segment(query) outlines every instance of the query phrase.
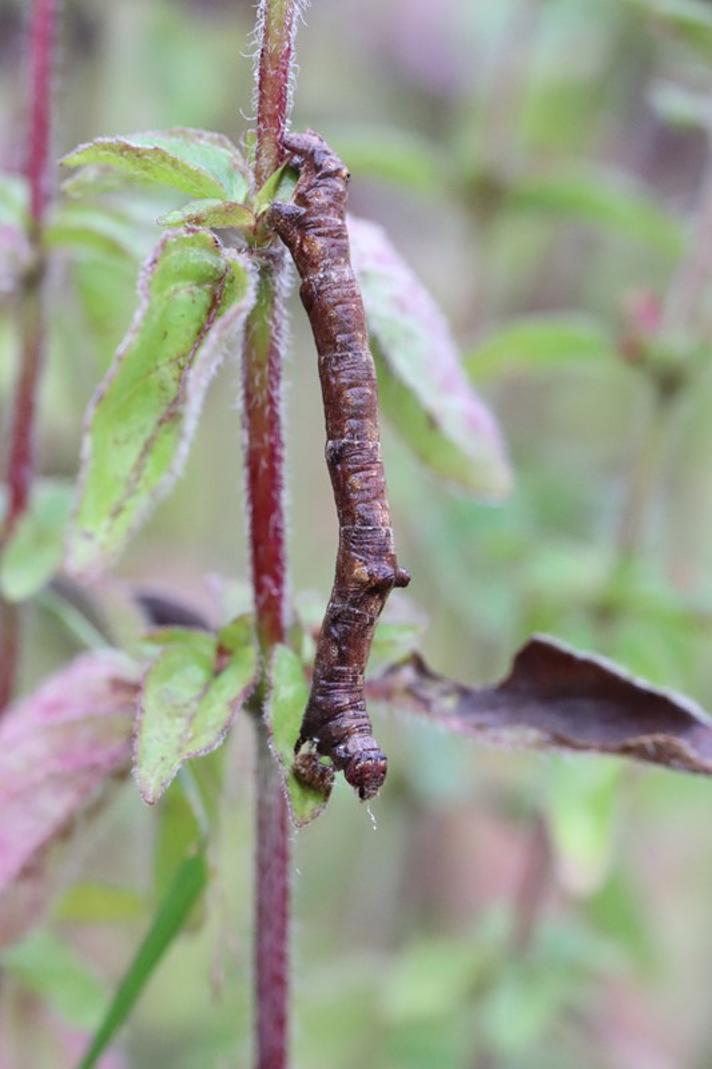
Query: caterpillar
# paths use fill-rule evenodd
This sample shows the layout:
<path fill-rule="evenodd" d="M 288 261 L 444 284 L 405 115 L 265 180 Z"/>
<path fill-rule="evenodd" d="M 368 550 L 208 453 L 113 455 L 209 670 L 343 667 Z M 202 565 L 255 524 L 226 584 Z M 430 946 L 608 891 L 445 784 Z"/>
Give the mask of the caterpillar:
<path fill-rule="evenodd" d="M 346 214 L 348 170 L 317 133 L 287 134 L 282 144 L 300 173 L 291 203 L 274 203 L 270 210 L 270 223 L 289 250 L 301 279 L 300 297 L 309 319 L 316 344 L 326 427 L 326 455 L 340 529 L 334 582 L 318 640 L 311 690 L 295 752 L 308 743 L 333 763 L 363 800 L 373 797 L 384 783 L 388 762 L 373 736 L 364 696 L 365 669 L 376 623 L 392 588 L 408 586 L 410 575 L 397 564 L 380 442 L 376 376 L 360 287 L 351 266 Z M 301 762 L 302 775 L 309 765 Z"/>

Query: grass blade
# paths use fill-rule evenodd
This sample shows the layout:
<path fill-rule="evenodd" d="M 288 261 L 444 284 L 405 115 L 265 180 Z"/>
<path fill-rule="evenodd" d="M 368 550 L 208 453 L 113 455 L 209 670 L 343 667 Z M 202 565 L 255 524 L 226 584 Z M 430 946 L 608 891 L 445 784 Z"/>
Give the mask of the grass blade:
<path fill-rule="evenodd" d="M 121 982 L 103 1020 L 99 1026 L 87 1051 L 76 1069 L 92 1069 L 120 1027 L 124 1023 L 165 952 L 173 940 L 180 932 L 192 908 L 206 885 L 208 872 L 203 851 L 188 859 L 181 865 L 164 899 L 160 904 L 150 928 Z"/>

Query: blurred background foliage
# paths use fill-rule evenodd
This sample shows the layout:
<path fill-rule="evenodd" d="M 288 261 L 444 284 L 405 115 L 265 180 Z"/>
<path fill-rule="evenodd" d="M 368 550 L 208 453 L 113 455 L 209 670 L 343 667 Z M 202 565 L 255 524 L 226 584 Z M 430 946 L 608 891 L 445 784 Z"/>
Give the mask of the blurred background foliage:
<path fill-rule="evenodd" d="M 299 35 L 294 127 L 313 126 L 330 139 L 352 168 L 352 210 L 381 222 L 447 311 L 473 380 L 499 415 L 517 474 L 512 498 L 495 509 L 457 495 L 423 472 L 389 427 L 384 444 L 401 559 L 415 576 L 408 597 L 429 620 L 423 646 L 434 667 L 471 683 L 496 680 L 525 636 L 539 629 L 608 655 L 657 684 L 680 688 L 712 709 L 712 539 L 710 321 L 703 302 L 693 331 L 669 311 L 686 248 L 704 231 L 694 223 L 710 177 L 708 138 L 712 115 L 712 5 L 702 0 L 430 0 L 314 0 Z M 392 763 L 387 787 L 369 815 L 340 788 L 324 817 L 295 840 L 295 1064 L 317 1069 L 475 1069 L 707 1069 L 712 1066 L 709 784 L 605 761 L 485 751 L 424 724 L 383 716 L 377 730 Z M 68 887 L 43 930 L 5 956 L 0 1019 L 8 1068 L 70 1065 L 78 1031 L 90 1027 L 142 935 L 154 898 L 176 867 L 188 817 L 175 788 L 156 811 L 147 811 L 128 785 L 73 859 Z M 237 141 L 250 124 L 252 4 L 235 0 L 65 0 L 58 90 L 57 154 L 99 135 L 182 124 L 222 130 Z M 227 794 L 207 907 L 154 978 L 129 1027 L 116 1065 L 187 1068 L 249 1065 L 251 832 L 249 729 L 240 724 L 229 744 Z M 178 594 L 215 613 L 223 576 L 239 579 L 231 599 L 247 598 L 237 368 L 230 363 L 216 381 L 183 481 L 136 540 L 118 575 Z M 136 262 L 97 248 L 71 272 L 60 254 L 54 263 L 51 350 L 42 399 L 42 472 L 52 476 L 74 475 L 83 410 L 131 316 Z M 334 564 L 336 524 L 325 467 L 316 363 L 301 311 L 295 302 L 287 390 L 290 545 L 293 590 L 325 600 Z M 6 170 L 22 161 L 24 4 L 3 0 L 0 4 L 0 149 Z M 46 610 L 34 608 L 23 684 L 26 688 L 77 650 L 77 640 Z M 8 302 L 0 319 L 0 389 L 6 397 L 16 346 Z M 694 264 L 708 282 L 712 244 L 709 224 Z M 155 206 L 146 202 L 146 249 L 156 239 Z M 657 329 L 667 300 L 667 334 Z"/>

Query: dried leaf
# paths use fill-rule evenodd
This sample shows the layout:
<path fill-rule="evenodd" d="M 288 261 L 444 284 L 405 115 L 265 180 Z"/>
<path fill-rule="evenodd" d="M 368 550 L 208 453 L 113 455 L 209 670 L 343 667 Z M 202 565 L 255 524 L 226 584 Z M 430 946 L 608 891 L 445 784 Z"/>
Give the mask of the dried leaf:
<path fill-rule="evenodd" d="M 499 428 L 493 416 L 469 384 L 449 328 L 430 295 L 394 249 L 383 229 L 372 223 L 350 217 L 349 230 L 353 263 L 361 284 L 378 373 L 379 398 L 382 409 L 414 452 L 436 473 L 481 497 L 496 499 L 505 497 L 511 487 L 511 474 Z"/>
<path fill-rule="evenodd" d="M 47 681 L 37 691 L 10 707 L 0 723 L 0 894 L 11 889 L 14 882 L 41 860 L 44 849 L 65 832 L 69 822 L 96 800 L 109 779 L 128 767 L 132 724 L 139 677 L 134 663 L 117 651 L 105 650 L 83 654 Z M 15 934 L 7 929 L 3 898 L 0 898 L 0 945 Z"/>
<path fill-rule="evenodd" d="M 100 573 L 120 554 L 129 538 L 176 480 L 190 443 L 207 386 L 220 362 L 226 344 L 241 328 L 251 303 L 252 281 L 247 264 L 236 254 L 222 248 L 216 237 L 207 231 L 181 231 L 164 237 L 145 266 L 139 288 L 141 302 L 133 323 L 89 409 L 84 439 L 78 499 L 68 539 L 67 569 L 82 578 Z"/>
<path fill-rule="evenodd" d="M 135 774 L 141 795 L 147 803 L 153 804 L 160 798 L 186 760 L 209 753 L 222 743 L 239 707 L 252 690 L 257 666 L 251 621 L 247 618 L 239 618 L 215 634 L 206 631 L 170 628 L 165 646 L 149 668 L 144 679 L 134 752 Z"/>
<path fill-rule="evenodd" d="M 176 128 L 163 131 L 137 133 L 123 137 L 103 138 L 81 145 L 65 156 L 61 162 L 66 166 L 99 168 L 109 166 L 129 179 L 172 187 L 194 197 L 244 200 L 248 187 L 245 163 L 237 148 L 224 136 L 203 130 Z M 103 173 L 93 171 L 100 179 Z"/>
<path fill-rule="evenodd" d="M 526 746 L 537 749 L 552 749 L 619 755 L 687 772 L 712 775 L 712 720 L 694 702 L 636 679 L 606 659 L 574 650 L 552 638 L 536 635 L 516 655 L 510 675 L 497 686 L 471 688 L 437 675 L 416 655 L 369 683 L 369 693 L 374 698 L 433 717 L 451 730 L 490 742 Z"/>

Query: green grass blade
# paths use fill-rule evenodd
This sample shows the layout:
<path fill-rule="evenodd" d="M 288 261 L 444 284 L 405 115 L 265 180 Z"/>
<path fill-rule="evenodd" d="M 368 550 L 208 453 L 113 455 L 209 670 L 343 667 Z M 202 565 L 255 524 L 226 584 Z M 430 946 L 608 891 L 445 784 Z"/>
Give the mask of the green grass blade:
<path fill-rule="evenodd" d="M 120 984 L 103 1020 L 99 1026 L 87 1051 L 76 1069 L 92 1069 L 118 1030 L 126 1020 L 158 964 L 173 940 L 180 932 L 195 903 L 206 886 L 208 873 L 205 857 L 202 851 L 184 862 L 179 869 L 164 899 L 160 904 L 150 928 Z"/>

